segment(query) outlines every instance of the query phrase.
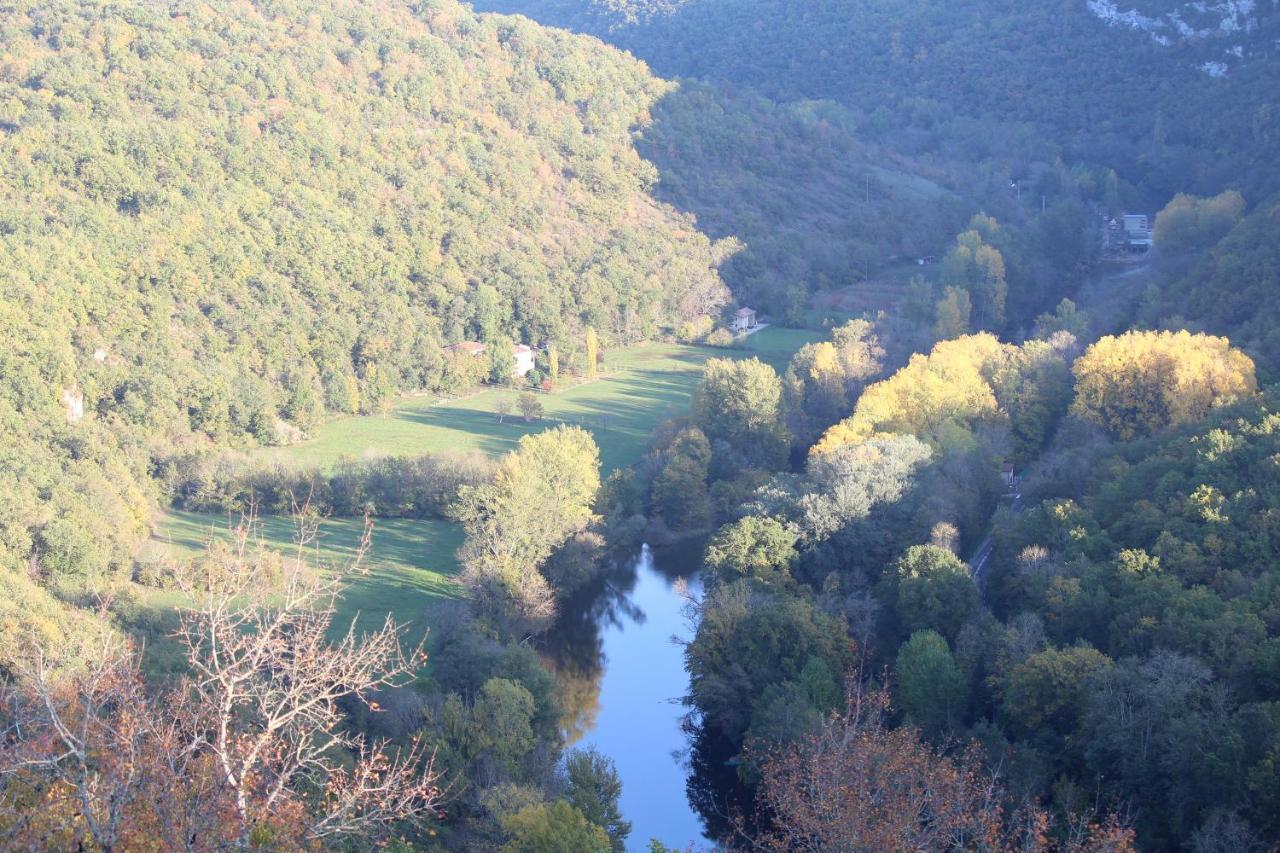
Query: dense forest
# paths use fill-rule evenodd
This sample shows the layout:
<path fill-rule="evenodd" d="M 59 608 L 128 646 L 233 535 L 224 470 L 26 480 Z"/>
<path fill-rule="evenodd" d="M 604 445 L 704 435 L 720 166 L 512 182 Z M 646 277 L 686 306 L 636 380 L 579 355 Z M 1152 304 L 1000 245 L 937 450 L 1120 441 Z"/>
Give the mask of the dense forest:
<path fill-rule="evenodd" d="M 717 312 L 729 297 L 716 271 L 725 256 L 690 221 L 650 197 L 655 172 L 636 152 L 629 133 L 668 87 L 621 53 L 519 20 L 481 19 L 456 2 L 426 3 L 415 11 L 391 2 L 372 4 L 243 3 L 229 10 L 163 8 L 149 4 L 20 4 L 0 21 L 0 190 L 5 286 L 0 318 L 0 430 L 3 440 L 0 558 L 10 590 L 3 607 L 19 621 L 50 612 L 20 604 L 44 588 L 78 590 L 128 568 L 148 523 L 169 458 L 209 443 L 286 442 L 331 412 L 380 412 L 403 390 L 460 387 L 469 365 L 448 360 L 441 346 L 464 339 L 558 344 L 568 367 L 583 360 L 585 328 L 613 342 L 635 341 Z"/>
<path fill-rule="evenodd" d="M 890 0 L 823 0 L 805 5 L 803 15 L 782 0 L 687 0 L 683 2 L 599 2 L 595 0 L 481 0 L 476 8 L 524 14 L 546 23 L 592 33 L 635 53 L 662 75 L 726 81 L 782 102 L 825 98 L 853 109 L 861 132 L 909 151 L 979 151 L 993 143 L 992 125 L 1032 142 L 1036 136 L 1057 146 L 1066 160 L 1106 164 L 1134 185 L 1164 197 L 1179 191 L 1216 192 L 1228 186 L 1257 186 L 1271 193 L 1280 188 L 1274 170 L 1280 125 L 1273 98 L 1280 10 L 1274 3 L 1184 3 L 1168 0 L 1133 5 L 1069 0 L 1034 5 L 1009 1 L 922 2 L 905 7 Z M 1170 18 L 1182 22 L 1167 33 L 1156 25 Z M 1104 26 L 1108 14 L 1120 21 Z"/>
<path fill-rule="evenodd" d="M 639 552 L 696 567 L 668 585 L 688 623 L 678 642 L 688 680 L 679 711 L 686 787 L 643 792 L 691 811 L 723 850 L 1263 851 L 1280 844 L 1280 431 L 1280 3 L 1257 3 L 814 0 L 480 0 L 474 9 L 455 0 L 244 0 L 222 6 L 60 0 L 10 3 L 0 21 L 0 663 L 0 846 L 27 849 L 464 849 L 525 853 L 670 849 L 633 831 L 614 759 L 583 743 L 605 688 L 604 628 L 630 613 Z M 393 521 L 443 535 L 454 568 L 430 625 L 348 610 L 347 593 L 370 579 L 378 525 Z M 281 455 L 344 414 L 363 425 L 397 416 L 412 394 L 425 405 L 493 393 L 502 399 L 467 412 L 468 451 L 351 454 L 327 464 Z M 564 390 L 603 385 L 604 350 L 659 346 L 689 383 L 653 370 L 573 421 L 542 416 Z M 186 559 L 142 558 L 162 513 L 231 520 Z M 323 564 L 317 544 L 329 516 L 355 532 L 349 561 Z M 263 542 L 264 520 L 293 525 L 291 551 Z M 608 429 L 610 410 L 648 408 L 641 428 Z M 636 442 L 626 464 L 608 465 L 607 443 Z M 756 350 L 737 322 L 787 343 Z M 1151 214 L 1151 232 L 1126 235 L 1131 211 Z M 512 379 L 519 344 L 531 346 L 528 378 Z M 407 600 L 422 590 L 390 582 L 385 594 Z"/>

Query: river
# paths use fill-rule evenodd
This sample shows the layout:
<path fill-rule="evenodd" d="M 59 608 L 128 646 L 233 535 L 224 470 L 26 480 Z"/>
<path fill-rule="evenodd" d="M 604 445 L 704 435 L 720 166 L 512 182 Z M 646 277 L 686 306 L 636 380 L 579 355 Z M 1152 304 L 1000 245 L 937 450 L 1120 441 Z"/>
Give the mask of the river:
<path fill-rule="evenodd" d="M 675 568 L 676 556 L 663 554 L 657 561 L 647 545 L 639 556 L 564 607 L 565 619 L 550 636 L 548 649 L 565 685 L 571 708 L 566 727 L 572 746 L 592 747 L 614 760 L 623 785 L 620 806 L 624 818 L 633 824 L 627 850 L 647 850 L 651 837 L 677 849 L 709 847 L 701 821 L 689 803 L 686 791 L 689 740 L 682 725 L 686 711 L 680 701 L 689 688 L 681 646 L 674 638 L 691 634 L 685 616 L 686 593 L 700 592 L 695 566 Z"/>

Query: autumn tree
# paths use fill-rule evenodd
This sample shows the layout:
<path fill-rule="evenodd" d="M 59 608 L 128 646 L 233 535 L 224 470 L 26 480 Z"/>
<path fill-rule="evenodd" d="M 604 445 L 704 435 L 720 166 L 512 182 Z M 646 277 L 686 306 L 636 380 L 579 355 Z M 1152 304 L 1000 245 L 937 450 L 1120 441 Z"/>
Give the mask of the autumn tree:
<path fill-rule="evenodd" d="M 1133 331 L 1120 336 L 1107 336 L 1094 343 L 1074 365 L 1076 397 L 1072 413 L 1099 425 L 1119 439 L 1128 439 L 1169 427 L 1199 421 L 1214 407 L 1252 396 L 1258 388 L 1252 359 L 1232 346 L 1226 338 L 1183 332 Z"/>
<path fill-rule="evenodd" d="M 538 630 L 548 625 L 555 612 L 555 594 L 540 570 L 545 561 L 575 533 L 584 529 L 593 519 L 592 505 L 600 485 L 598 448 L 589 433 L 579 428 L 563 426 L 521 439 L 516 450 L 501 458 L 492 482 L 461 488 L 456 510 L 468 538 L 458 554 L 463 567 L 462 578 L 483 613 L 503 621 L 510 619 L 516 630 Z"/>
<path fill-rule="evenodd" d="M 599 348 L 598 337 L 595 328 L 588 326 L 585 333 L 584 350 L 584 360 L 585 376 L 592 379 L 598 374 Z"/>
<path fill-rule="evenodd" d="M 879 433 L 904 433 L 926 438 L 934 437 L 949 424 L 970 425 L 981 419 L 998 417 L 999 407 L 989 380 L 993 372 L 1007 358 L 1007 349 L 991 334 L 979 334 L 937 344 L 928 355 L 915 354 L 906 366 L 889 378 L 869 386 L 860 398 L 852 416 L 830 428 L 811 453 L 821 455 L 845 445 L 863 443 Z"/>
<path fill-rule="evenodd" d="M 186 652 L 188 674 L 169 692 L 154 696 L 144 689 L 135 653 L 126 646 L 106 646 L 100 661 L 58 683 L 39 665 L 4 698 L 11 729 L 0 759 L 4 809 L 13 809 L 16 831 L 62 846 L 81 836 L 104 850 L 158 843 L 170 849 L 188 849 L 212 842 L 241 847 L 268 841 L 290 847 L 344 839 L 376 840 L 394 825 L 436 817 L 443 796 L 429 755 L 421 741 L 400 749 L 368 739 L 347 726 L 342 702 L 371 701 L 372 694 L 414 675 L 426 660 L 420 648 L 404 653 L 398 628 L 389 615 L 379 628 L 362 635 L 354 622 L 335 640 L 330 640 L 345 571 L 317 572 L 304 558 L 316 532 L 313 523 L 302 522 L 293 559 L 278 562 L 249 549 L 249 526 L 241 526 L 231 546 L 213 549 L 183 589 L 192 604 L 181 611 L 177 636 Z M 32 821 L 21 799 L 46 790 L 46 805 Z M 346 570 L 358 570 L 363 548 Z"/>
<path fill-rule="evenodd" d="M 854 686 L 844 713 L 830 718 L 817 733 L 770 753 L 764 762 L 756 803 L 766 830 L 753 834 L 738 823 L 739 835 L 750 840 L 744 847 L 784 851 L 884 851 L 976 849 L 1006 851 L 1068 850 L 1125 853 L 1135 850 L 1133 833 L 1113 819 L 1085 826 L 1064 844 L 1050 842 L 1048 816 L 1032 805 L 1009 809 L 1003 785 L 983 769 L 980 750 L 975 746 L 955 755 L 942 754 L 922 742 L 912 727 L 888 728 L 884 722 L 890 705 L 884 692 L 866 692 Z"/>
<path fill-rule="evenodd" d="M 969 334 L 972 330 L 972 302 L 968 290 L 950 284 L 944 290 L 942 297 L 935 306 L 933 334 L 936 339 L 949 340 Z"/>

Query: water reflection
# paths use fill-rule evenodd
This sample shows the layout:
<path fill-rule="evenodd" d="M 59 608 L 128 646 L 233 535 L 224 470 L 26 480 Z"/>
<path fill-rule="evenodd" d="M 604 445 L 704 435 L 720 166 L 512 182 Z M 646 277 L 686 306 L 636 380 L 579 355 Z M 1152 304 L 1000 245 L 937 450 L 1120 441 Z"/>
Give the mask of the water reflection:
<path fill-rule="evenodd" d="M 562 680 L 566 710 L 565 730 L 571 744 L 594 747 L 614 760 L 623 782 L 622 813 L 634 826 L 628 849 L 645 850 L 651 837 L 671 846 L 706 847 L 702 822 L 691 807 L 686 792 L 689 744 L 682 727 L 685 710 L 679 701 L 689 688 L 681 647 L 673 638 L 689 636 L 685 616 L 685 592 L 699 592 L 696 567 L 701 548 L 687 548 L 655 555 L 646 545 L 638 558 L 612 572 L 562 607 L 562 619 L 547 640 L 545 652 Z"/>

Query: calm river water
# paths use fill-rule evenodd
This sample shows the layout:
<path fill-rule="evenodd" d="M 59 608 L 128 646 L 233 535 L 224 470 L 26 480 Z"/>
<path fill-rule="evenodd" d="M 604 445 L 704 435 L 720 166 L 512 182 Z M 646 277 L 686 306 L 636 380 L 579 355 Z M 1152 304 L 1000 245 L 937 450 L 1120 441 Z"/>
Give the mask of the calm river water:
<path fill-rule="evenodd" d="M 704 849 L 710 846 L 686 795 L 688 739 L 681 726 L 685 710 L 679 701 L 689 688 L 681 647 L 673 638 L 689 638 L 683 591 L 701 592 L 695 566 L 675 570 L 665 555 L 656 562 L 647 545 L 638 558 L 562 609 L 566 616 L 551 638 L 550 652 L 557 665 L 573 706 L 568 739 L 577 747 L 591 746 L 614 760 L 623 784 L 621 804 L 622 815 L 633 824 L 628 850 L 646 850 L 652 837 L 671 847 Z"/>

